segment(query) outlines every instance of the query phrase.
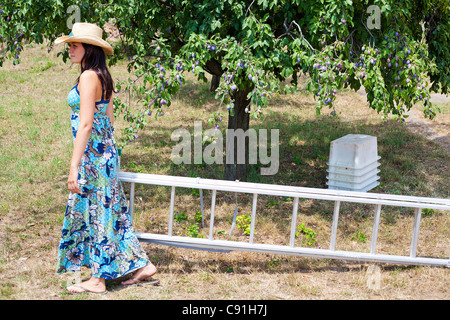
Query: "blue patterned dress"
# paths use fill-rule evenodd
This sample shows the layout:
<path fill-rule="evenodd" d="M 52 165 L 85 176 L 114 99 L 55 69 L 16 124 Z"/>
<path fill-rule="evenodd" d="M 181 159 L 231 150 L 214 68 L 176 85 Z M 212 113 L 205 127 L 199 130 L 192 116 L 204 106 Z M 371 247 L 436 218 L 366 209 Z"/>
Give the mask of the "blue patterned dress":
<path fill-rule="evenodd" d="M 102 94 L 102 101 L 96 102 L 92 131 L 79 168 L 78 183 L 81 190 L 80 194 L 70 193 L 66 209 L 59 250 L 57 273 L 80 270 L 82 265 L 91 268 L 92 276 L 107 279 L 113 279 L 119 277 L 143 267 L 149 263 L 148 257 L 142 248 L 133 230 L 126 199 L 122 186 L 118 178 L 118 174 L 120 166 L 114 139 L 114 129 L 106 112 L 109 101 L 105 101 Z M 68 102 L 71 109 L 71 121 L 74 142 L 80 121 L 79 115 L 80 109 L 80 95 L 76 84 L 71 90 L 68 96 Z"/>

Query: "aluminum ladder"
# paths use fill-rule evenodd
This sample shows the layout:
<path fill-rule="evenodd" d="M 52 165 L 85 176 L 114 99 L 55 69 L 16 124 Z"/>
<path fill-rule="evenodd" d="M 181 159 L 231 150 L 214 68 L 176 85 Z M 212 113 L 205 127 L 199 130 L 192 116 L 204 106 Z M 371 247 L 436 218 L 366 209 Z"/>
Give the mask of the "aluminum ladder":
<path fill-rule="evenodd" d="M 232 181 L 149 174 L 138 173 L 120 172 L 119 179 L 123 182 L 131 183 L 130 188 L 129 211 L 132 217 L 134 206 L 135 187 L 136 183 L 171 187 L 171 194 L 169 218 L 167 235 L 137 232 L 138 239 L 145 242 L 203 250 L 220 251 L 242 251 L 336 259 L 363 262 L 371 262 L 413 265 L 444 266 L 450 267 L 450 259 L 443 259 L 417 256 L 417 247 L 422 209 L 429 209 L 450 210 L 450 199 L 444 199 L 383 194 L 288 186 Z M 224 191 L 253 194 L 250 234 L 248 242 L 240 242 L 214 239 L 214 216 L 217 191 Z M 195 188 L 201 190 L 212 190 L 211 208 L 208 239 L 177 236 L 173 236 L 173 229 L 175 194 L 176 187 L 183 188 Z M 294 198 L 290 232 L 289 245 L 278 245 L 254 243 L 256 212 L 256 207 L 258 195 L 285 196 Z M 334 207 L 330 242 L 329 249 L 307 248 L 294 245 L 298 206 L 299 198 L 334 201 Z M 375 210 L 370 249 L 369 253 L 336 250 L 336 240 L 340 206 L 341 202 L 349 202 L 375 205 Z M 409 256 L 389 255 L 376 253 L 378 231 L 382 206 L 395 206 L 415 208 L 415 215 Z"/>

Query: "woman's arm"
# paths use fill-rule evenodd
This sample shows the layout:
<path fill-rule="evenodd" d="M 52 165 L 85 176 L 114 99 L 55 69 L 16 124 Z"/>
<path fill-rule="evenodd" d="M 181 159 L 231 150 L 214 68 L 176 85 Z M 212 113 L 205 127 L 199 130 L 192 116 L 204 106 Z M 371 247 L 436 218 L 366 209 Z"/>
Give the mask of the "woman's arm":
<path fill-rule="evenodd" d="M 71 192 L 76 193 L 80 193 L 81 191 L 78 185 L 78 167 L 87 145 L 92 129 L 95 110 L 95 99 L 97 88 L 99 81 L 97 74 L 93 71 L 88 70 L 81 74 L 78 86 L 80 94 L 80 122 L 76 137 L 70 165 L 70 171 L 68 181 L 68 187 Z"/>

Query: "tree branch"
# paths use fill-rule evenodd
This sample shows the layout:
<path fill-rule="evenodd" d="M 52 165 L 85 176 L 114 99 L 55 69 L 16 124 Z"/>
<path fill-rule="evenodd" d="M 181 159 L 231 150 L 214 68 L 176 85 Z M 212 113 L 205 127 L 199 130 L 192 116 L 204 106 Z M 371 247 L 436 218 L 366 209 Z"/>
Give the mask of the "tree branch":
<path fill-rule="evenodd" d="M 307 43 L 311 50 L 315 51 L 317 49 L 314 49 L 311 45 L 306 39 L 303 34 L 301 28 L 297 23 L 295 20 L 291 21 L 291 22 L 288 27 L 287 24 L 287 19 L 285 19 L 284 23 L 283 23 L 286 30 L 286 33 L 280 36 L 280 37 L 284 35 L 288 34 L 293 38 L 294 38 L 291 33 L 292 33 L 290 30 L 292 26 L 292 24 L 295 24 L 297 27 L 300 33 L 300 37 Z"/>

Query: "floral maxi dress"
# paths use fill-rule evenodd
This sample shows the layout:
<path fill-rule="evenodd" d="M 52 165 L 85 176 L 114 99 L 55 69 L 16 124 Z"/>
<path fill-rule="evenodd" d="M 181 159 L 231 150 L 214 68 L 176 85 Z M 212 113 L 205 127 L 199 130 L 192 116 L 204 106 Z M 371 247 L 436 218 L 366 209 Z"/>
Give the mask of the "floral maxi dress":
<path fill-rule="evenodd" d="M 107 279 L 113 279 L 119 277 L 143 267 L 149 263 L 148 257 L 142 248 L 133 230 L 126 199 L 122 186 L 118 178 L 120 165 L 114 138 L 114 129 L 106 112 L 109 101 L 105 101 L 102 94 L 102 101 L 96 102 L 92 131 L 78 170 L 78 183 L 81 190 L 80 194 L 70 193 L 66 209 L 65 216 L 59 248 L 57 273 L 80 270 L 82 265 L 91 268 L 92 276 Z M 74 142 L 79 125 L 80 95 L 76 84 L 71 90 L 68 96 L 68 102 L 71 109 L 71 121 Z"/>

